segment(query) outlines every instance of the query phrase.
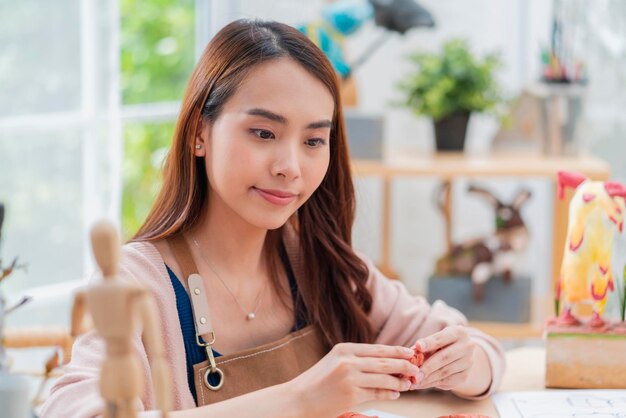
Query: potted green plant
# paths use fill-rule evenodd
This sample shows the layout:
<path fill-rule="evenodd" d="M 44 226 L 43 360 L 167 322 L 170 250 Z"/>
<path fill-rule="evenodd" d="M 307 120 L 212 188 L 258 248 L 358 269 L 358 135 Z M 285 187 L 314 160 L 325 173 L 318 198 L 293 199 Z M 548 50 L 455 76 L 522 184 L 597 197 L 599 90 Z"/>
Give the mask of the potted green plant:
<path fill-rule="evenodd" d="M 404 105 L 410 108 L 418 115 L 430 116 L 433 120 L 435 129 L 436 147 L 438 151 L 461 151 L 464 147 L 467 126 L 471 112 L 482 112 L 494 109 L 501 100 L 500 92 L 495 77 L 495 70 L 500 67 L 500 61 L 497 55 L 491 54 L 479 59 L 472 54 L 466 41 L 461 39 L 452 39 L 445 43 L 441 53 L 419 53 L 410 56 L 409 60 L 417 66 L 417 70 L 400 83 L 399 87 L 406 95 Z"/>

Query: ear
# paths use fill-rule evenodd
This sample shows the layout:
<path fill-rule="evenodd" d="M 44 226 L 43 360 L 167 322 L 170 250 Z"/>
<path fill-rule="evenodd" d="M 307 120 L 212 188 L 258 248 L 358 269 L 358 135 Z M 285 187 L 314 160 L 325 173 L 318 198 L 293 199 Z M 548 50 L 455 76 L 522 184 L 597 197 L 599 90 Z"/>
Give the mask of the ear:
<path fill-rule="evenodd" d="M 193 147 L 193 152 L 196 157 L 205 157 L 207 154 L 207 150 L 211 128 L 211 125 L 202 118 L 201 117 L 197 126 L 192 147 Z"/>
<path fill-rule="evenodd" d="M 470 184 L 468 188 L 468 192 L 476 193 L 481 195 L 491 204 L 496 208 L 502 205 L 501 203 L 491 192 L 486 189 Z"/>
<path fill-rule="evenodd" d="M 513 201 L 512 205 L 515 209 L 519 210 L 519 209 L 532 195 L 530 191 L 526 189 L 521 189 L 517 194 Z"/>

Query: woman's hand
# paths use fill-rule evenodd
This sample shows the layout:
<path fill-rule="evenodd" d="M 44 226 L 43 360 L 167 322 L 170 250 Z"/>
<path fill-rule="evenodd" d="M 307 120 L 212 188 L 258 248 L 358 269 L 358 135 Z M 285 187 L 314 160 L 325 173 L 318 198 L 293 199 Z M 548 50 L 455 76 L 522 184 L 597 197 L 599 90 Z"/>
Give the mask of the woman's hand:
<path fill-rule="evenodd" d="M 461 325 L 447 327 L 441 331 L 419 340 L 417 344 L 424 353 L 430 354 L 420 369 L 416 384 L 412 385 L 411 389 L 423 389 L 433 387 L 444 390 L 454 390 L 470 396 L 479 394 L 487 390 L 491 381 L 491 374 L 488 360 L 485 353 L 469 336 L 465 327 Z"/>
<path fill-rule="evenodd" d="M 400 392 L 408 390 L 410 386 L 408 376 L 416 376 L 419 370 L 407 360 L 413 356 L 413 349 L 403 347 L 372 344 L 341 343 L 334 346 L 332 350 L 314 366 L 288 383 L 289 386 L 303 407 L 303 416 L 336 416 L 366 401 L 398 399 Z"/>

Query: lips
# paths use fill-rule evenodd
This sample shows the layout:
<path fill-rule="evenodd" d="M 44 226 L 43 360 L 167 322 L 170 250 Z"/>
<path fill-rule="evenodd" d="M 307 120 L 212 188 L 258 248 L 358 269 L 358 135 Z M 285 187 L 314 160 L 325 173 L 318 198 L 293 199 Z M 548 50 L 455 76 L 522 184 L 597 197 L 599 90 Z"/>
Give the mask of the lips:
<path fill-rule="evenodd" d="M 297 195 L 296 194 L 284 191 L 269 189 L 264 189 L 256 188 L 259 190 L 265 193 L 271 194 L 278 197 L 283 198 L 295 197 Z"/>
<path fill-rule="evenodd" d="M 287 191 L 272 189 L 264 189 L 253 187 L 253 190 L 266 200 L 271 203 L 278 205 L 286 205 L 290 203 L 296 199 L 298 195 Z"/>

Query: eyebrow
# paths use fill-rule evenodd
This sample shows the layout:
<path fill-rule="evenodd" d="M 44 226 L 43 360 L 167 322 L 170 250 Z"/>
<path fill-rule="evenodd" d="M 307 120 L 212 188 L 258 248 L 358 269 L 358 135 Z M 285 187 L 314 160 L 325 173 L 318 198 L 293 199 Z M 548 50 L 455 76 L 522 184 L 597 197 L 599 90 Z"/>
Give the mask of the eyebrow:
<path fill-rule="evenodd" d="M 256 116 L 260 116 L 278 123 L 285 124 L 287 123 L 287 119 L 283 116 L 268 110 L 259 108 L 253 108 L 244 112 L 250 115 Z M 320 120 L 309 124 L 304 128 L 309 129 L 331 128 L 333 123 L 329 120 Z"/>

